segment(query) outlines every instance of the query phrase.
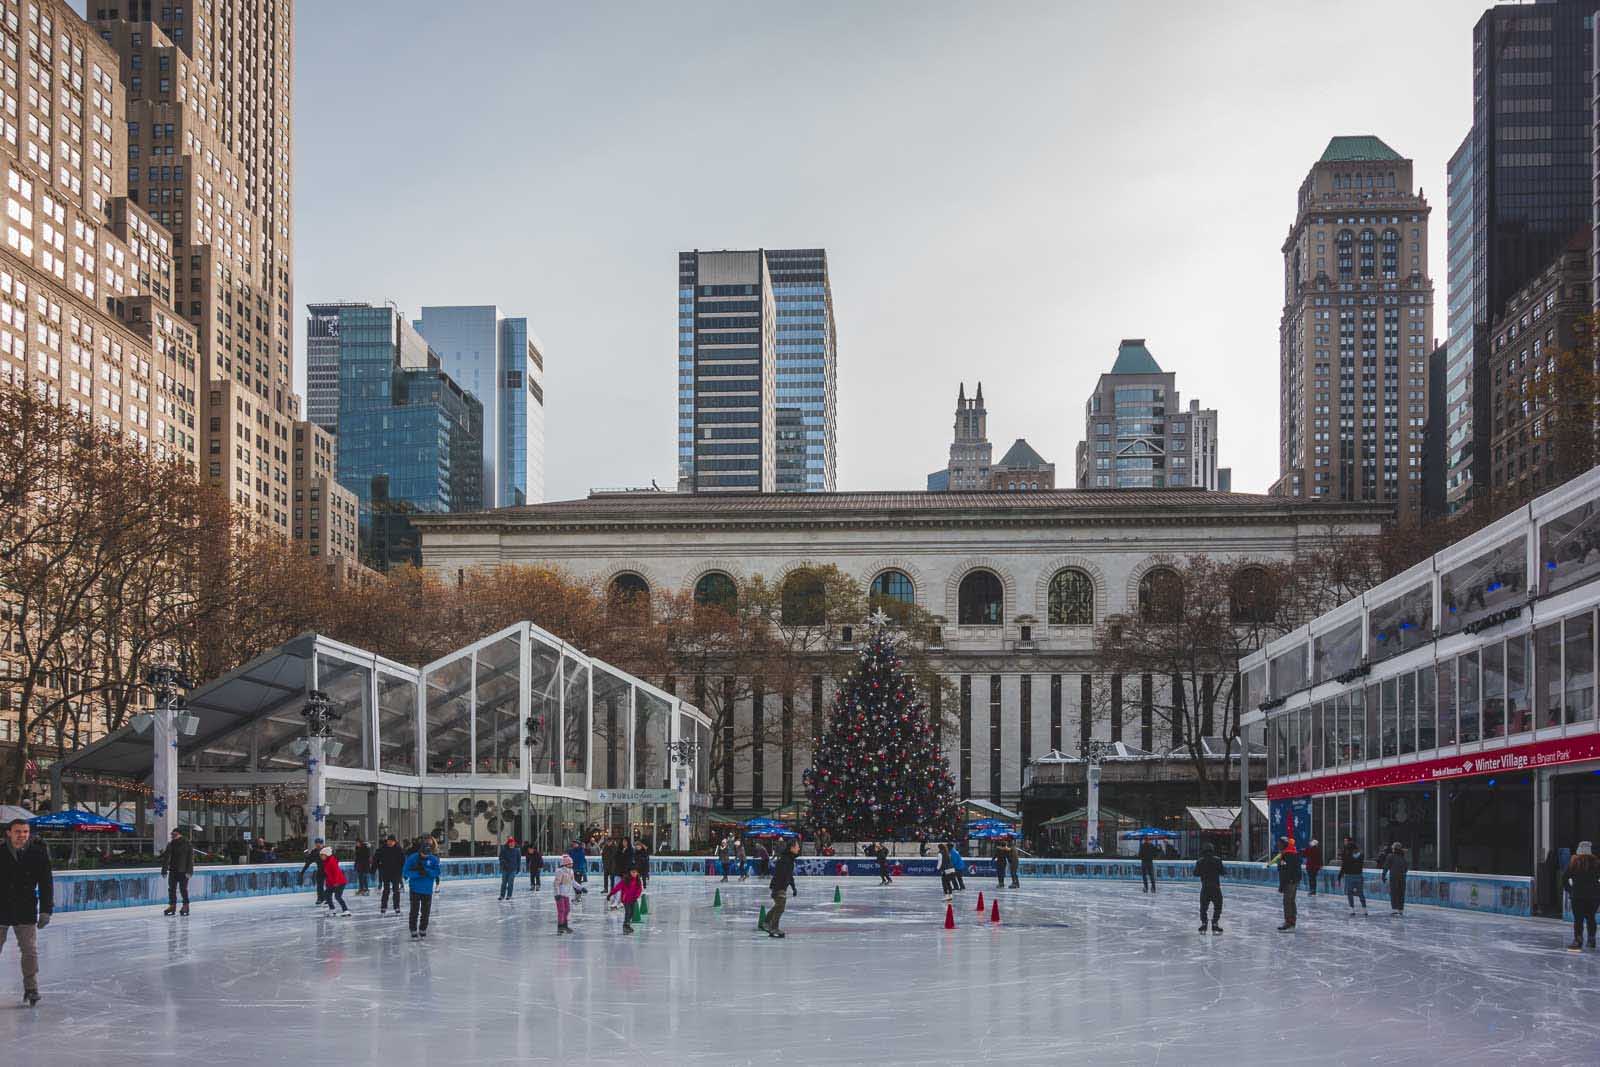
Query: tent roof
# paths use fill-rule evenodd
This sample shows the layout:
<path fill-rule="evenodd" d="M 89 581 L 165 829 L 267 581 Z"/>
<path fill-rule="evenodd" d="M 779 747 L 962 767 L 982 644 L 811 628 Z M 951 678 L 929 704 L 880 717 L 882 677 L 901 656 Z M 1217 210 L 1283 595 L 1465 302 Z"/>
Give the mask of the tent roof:
<path fill-rule="evenodd" d="M 1186 809 L 1187 813 L 1202 830 L 1222 831 L 1231 829 L 1238 819 L 1240 809 L 1236 807 L 1199 807 L 1191 806 Z"/>
<path fill-rule="evenodd" d="M 1080 807 L 1074 810 L 1041 823 L 1041 829 L 1057 825 L 1086 821 L 1088 813 L 1087 807 Z M 1132 816 L 1113 809 L 1102 806 L 1099 811 L 1101 822 L 1125 823 L 1137 826 L 1140 820 Z"/>
<path fill-rule="evenodd" d="M 1020 814 L 988 801 L 975 798 L 970 798 L 961 802 L 965 809 L 981 811 L 1014 823 L 1020 822 L 1022 818 Z"/>

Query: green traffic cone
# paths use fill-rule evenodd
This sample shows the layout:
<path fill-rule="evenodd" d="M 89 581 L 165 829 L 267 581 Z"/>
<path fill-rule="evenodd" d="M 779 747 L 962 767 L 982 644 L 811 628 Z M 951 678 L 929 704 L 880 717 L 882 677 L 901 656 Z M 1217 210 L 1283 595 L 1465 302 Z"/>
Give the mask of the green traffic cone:
<path fill-rule="evenodd" d="M 712 906 L 715 908 L 719 908 L 723 906 L 722 898 L 720 894 L 720 888 L 718 888 L 715 893 L 714 901 Z"/>
<path fill-rule="evenodd" d="M 836 885 L 833 900 L 834 903 L 842 903 L 842 897 L 840 887 Z"/>
<path fill-rule="evenodd" d="M 760 913 L 758 919 L 758 929 L 765 929 L 765 923 L 767 920 L 767 910 L 763 904 L 760 909 Z"/>
<path fill-rule="evenodd" d="M 648 896 L 642 894 L 639 901 L 638 914 L 641 918 L 649 913 Z"/>

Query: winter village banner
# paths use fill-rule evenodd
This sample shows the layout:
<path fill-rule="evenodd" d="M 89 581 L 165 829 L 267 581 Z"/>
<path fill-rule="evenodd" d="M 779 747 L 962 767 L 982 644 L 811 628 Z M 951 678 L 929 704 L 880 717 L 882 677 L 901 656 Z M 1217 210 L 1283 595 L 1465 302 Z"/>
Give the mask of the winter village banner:
<path fill-rule="evenodd" d="M 1465 755 L 1420 761 L 1388 767 L 1330 775 L 1268 786 L 1267 793 L 1269 800 L 1434 781 L 1481 774 L 1522 772 L 1538 768 L 1600 758 L 1600 734 L 1591 733 L 1577 737 L 1548 740 Z"/>

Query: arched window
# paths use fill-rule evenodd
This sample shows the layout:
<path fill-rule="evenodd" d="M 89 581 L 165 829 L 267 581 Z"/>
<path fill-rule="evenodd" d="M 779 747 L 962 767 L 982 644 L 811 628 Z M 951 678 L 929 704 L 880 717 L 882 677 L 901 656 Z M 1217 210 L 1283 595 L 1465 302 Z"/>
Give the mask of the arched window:
<path fill-rule="evenodd" d="M 1048 622 L 1052 625 L 1092 625 L 1094 621 L 1094 586 L 1091 578 L 1081 570 L 1068 568 L 1057 572 L 1050 582 L 1048 593 Z"/>
<path fill-rule="evenodd" d="M 912 605 L 915 601 L 914 585 L 909 577 L 901 571 L 892 569 L 882 572 L 872 579 L 869 589 L 869 599 L 874 610 L 881 607 L 889 614 L 894 614 L 896 606 Z"/>
<path fill-rule="evenodd" d="M 1376 269 L 1376 234 L 1370 229 L 1364 229 L 1360 236 L 1359 258 L 1360 256 L 1359 273 L 1362 277 L 1372 277 Z"/>
<path fill-rule="evenodd" d="M 802 569 L 794 572 L 787 577 L 782 588 L 780 609 L 782 624 L 792 626 L 816 626 L 824 623 L 826 612 L 824 582 L 815 571 Z"/>
<path fill-rule="evenodd" d="M 958 600 L 958 624 L 963 625 L 976 625 L 997 626 L 1003 624 L 1004 613 L 1003 602 L 1003 586 L 1000 580 L 993 572 L 986 570 L 974 570 L 964 577 L 959 587 Z"/>
<path fill-rule="evenodd" d="M 1172 568 L 1158 566 L 1150 570 L 1141 578 L 1138 590 L 1138 608 L 1141 619 L 1148 622 L 1175 623 L 1181 618 L 1183 601 L 1182 579 Z"/>
<path fill-rule="evenodd" d="M 1349 275 L 1353 272 L 1354 238 L 1353 230 L 1344 229 L 1339 232 L 1336 238 L 1336 250 L 1339 274 L 1343 276 Z"/>
<path fill-rule="evenodd" d="M 648 601 L 650 589 L 646 580 L 637 574 L 630 572 L 616 574 L 609 586 L 608 593 L 612 599 L 621 601 L 634 600 Z"/>
<path fill-rule="evenodd" d="M 694 589 L 694 599 L 697 604 L 718 607 L 731 613 L 737 604 L 737 588 L 731 577 L 719 571 L 705 573 L 698 581 Z"/>
<path fill-rule="evenodd" d="M 1232 621 L 1239 623 L 1267 623 L 1273 619 L 1277 611 L 1277 591 L 1267 570 L 1263 567 L 1247 565 L 1239 569 L 1233 577 L 1230 589 L 1230 610 Z"/>

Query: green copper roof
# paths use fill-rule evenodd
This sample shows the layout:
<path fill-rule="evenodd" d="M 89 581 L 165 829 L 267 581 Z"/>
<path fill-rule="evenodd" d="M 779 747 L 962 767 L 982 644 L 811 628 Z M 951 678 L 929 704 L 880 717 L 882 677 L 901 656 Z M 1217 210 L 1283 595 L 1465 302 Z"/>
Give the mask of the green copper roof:
<path fill-rule="evenodd" d="M 1145 346 L 1144 339 L 1124 339 L 1119 346 L 1117 357 L 1110 374 L 1158 374 L 1163 373 L 1151 354 Z"/>
<path fill-rule="evenodd" d="M 1320 160 L 1321 162 L 1382 161 L 1399 161 L 1403 158 L 1379 138 L 1371 135 L 1359 135 L 1355 136 L 1336 136 L 1331 139 Z"/>
<path fill-rule="evenodd" d="M 1022 438 L 1018 438 L 996 466 L 1012 469 L 1041 469 L 1047 465 L 1046 461 Z"/>

